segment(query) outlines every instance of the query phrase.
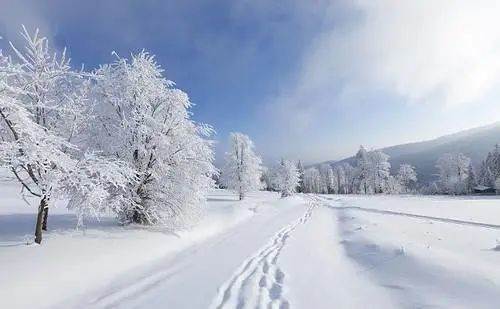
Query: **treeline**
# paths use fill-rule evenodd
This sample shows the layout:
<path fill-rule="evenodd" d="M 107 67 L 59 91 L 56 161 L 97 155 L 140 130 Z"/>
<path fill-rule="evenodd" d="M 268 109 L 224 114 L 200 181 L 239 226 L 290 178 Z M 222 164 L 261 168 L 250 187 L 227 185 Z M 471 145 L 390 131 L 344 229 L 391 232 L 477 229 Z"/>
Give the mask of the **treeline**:
<path fill-rule="evenodd" d="M 498 145 L 495 145 L 494 149 L 490 151 L 480 165 L 478 173 L 470 160 L 470 158 L 461 153 L 452 154 L 452 153 L 445 154 L 438 159 L 436 166 L 438 169 L 438 175 L 439 179 L 423 189 L 423 193 L 434 194 L 446 194 L 459 195 L 477 193 L 498 193 L 500 190 L 500 149 Z"/>
<path fill-rule="evenodd" d="M 470 158 L 461 153 L 444 153 L 436 162 L 437 172 L 436 180 L 424 185 L 417 183 L 417 174 L 414 167 L 408 164 L 401 164 L 393 176 L 390 172 L 391 168 L 388 155 L 379 150 L 367 151 L 362 145 L 354 158 L 354 166 L 346 162 L 335 164 L 323 164 L 318 167 L 312 167 L 304 169 L 299 160 L 297 165 L 300 181 L 297 191 L 307 193 L 334 194 L 400 194 L 408 193 L 462 195 L 477 193 L 491 193 L 500 192 L 500 148 L 497 144 L 482 162 L 477 173 Z M 272 185 L 267 184 L 267 188 L 273 189 Z"/>
<path fill-rule="evenodd" d="M 375 194 L 379 193 L 394 194 L 416 192 L 417 175 L 413 166 L 406 164 L 400 165 L 397 175 L 390 175 L 391 164 L 388 162 L 389 156 L 379 150 L 367 151 L 362 145 L 355 157 L 355 165 L 344 163 L 334 165 L 324 164 L 319 167 L 312 167 L 304 169 L 299 161 L 298 167 L 300 175 L 300 184 L 298 190 L 305 193 L 338 194 Z"/>

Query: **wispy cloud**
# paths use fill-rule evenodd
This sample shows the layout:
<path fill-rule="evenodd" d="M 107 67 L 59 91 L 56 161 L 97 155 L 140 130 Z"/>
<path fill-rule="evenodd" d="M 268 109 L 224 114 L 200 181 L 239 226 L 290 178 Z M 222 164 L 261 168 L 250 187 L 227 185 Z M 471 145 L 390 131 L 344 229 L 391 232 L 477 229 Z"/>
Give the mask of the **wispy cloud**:
<path fill-rule="evenodd" d="M 362 0 L 331 5 L 325 18 L 336 19 L 339 11 L 351 16 L 343 23 L 333 23 L 331 28 L 319 34 L 303 58 L 293 83 L 284 85 L 280 94 L 271 100 L 271 107 L 277 112 L 300 111 L 297 121 L 305 126 L 328 106 L 353 103 L 377 93 L 382 93 L 396 98 L 405 103 L 433 103 L 450 107 L 466 104 L 477 104 L 495 88 L 500 80 L 500 3 L 496 1 L 407 1 Z"/>

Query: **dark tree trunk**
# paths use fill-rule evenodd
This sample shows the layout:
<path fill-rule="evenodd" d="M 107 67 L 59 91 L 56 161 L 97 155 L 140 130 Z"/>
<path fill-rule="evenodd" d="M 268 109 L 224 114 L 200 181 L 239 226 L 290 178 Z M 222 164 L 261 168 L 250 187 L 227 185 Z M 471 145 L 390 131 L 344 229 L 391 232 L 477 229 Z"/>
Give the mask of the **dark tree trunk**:
<path fill-rule="evenodd" d="M 36 225 L 35 230 L 35 243 L 40 244 L 42 240 L 42 232 L 44 219 L 45 215 L 45 211 L 47 207 L 46 197 L 43 197 L 40 202 L 39 208 L 38 209 Z"/>
<path fill-rule="evenodd" d="M 43 218 L 42 229 L 43 231 L 47 231 L 47 224 L 48 214 L 49 208 L 47 204 L 46 207 L 44 209 Z"/>
<path fill-rule="evenodd" d="M 133 212 L 131 219 L 132 222 L 135 223 L 142 224 L 146 224 L 147 222 L 147 221 L 144 214 L 140 211 L 136 209 Z"/>
<path fill-rule="evenodd" d="M 241 192 L 239 194 L 239 200 L 243 200 L 244 198 L 244 194 L 245 193 Z"/>

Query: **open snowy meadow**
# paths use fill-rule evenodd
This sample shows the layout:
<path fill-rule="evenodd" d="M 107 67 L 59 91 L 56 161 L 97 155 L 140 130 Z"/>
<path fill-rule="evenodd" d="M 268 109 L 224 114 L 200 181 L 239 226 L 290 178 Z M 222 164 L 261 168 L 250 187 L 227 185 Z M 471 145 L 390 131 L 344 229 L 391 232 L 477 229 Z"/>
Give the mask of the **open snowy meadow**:
<path fill-rule="evenodd" d="M 251 192 L 245 200 L 239 201 L 237 195 L 225 190 L 214 190 L 210 193 L 202 221 L 192 228 L 174 232 L 159 228 L 120 226 L 111 217 L 87 222 L 85 226 L 75 230 L 76 216 L 63 207 L 53 207 L 50 219 L 50 228 L 42 245 L 31 244 L 36 209 L 17 198 L 18 187 L 3 185 L 0 204 L 0 308 L 333 308 L 425 308 L 429 307 L 464 308 L 500 308 L 500 200 L 494 197 L 351 196 L 299 194 L 281 199 L 277 193 Z"/>

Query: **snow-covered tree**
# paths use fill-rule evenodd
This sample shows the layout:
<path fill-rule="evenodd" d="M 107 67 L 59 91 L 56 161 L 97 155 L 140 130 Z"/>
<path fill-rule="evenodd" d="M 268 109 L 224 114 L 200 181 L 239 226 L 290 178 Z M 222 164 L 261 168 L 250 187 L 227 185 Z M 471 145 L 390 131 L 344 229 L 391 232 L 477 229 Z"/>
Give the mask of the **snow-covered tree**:
<path fill-rule="evenodd" d="M 454 154 L 448 153 L 443 155 L 438 159 L 436 167 L 438 168 L 439 174 L 439 182 L 441 189 L 443 193 L 452 194 L 462 194 L 466 193 L 467 189 L 467 184 L 468 172 L 470 163 L 470 159 L 461 153 Z"/>
<path fill-rule="evenodd" d="M 212 142 L 207 138 L 214 132 L 210 126 L 195 123 L 190 117 L 190 109 L 192 105 L 186 93 L 176 88 L 174 83 L 163 76 L 164 72 L 149 53 L 143 51 L 127 59 L 114 55 L 118 58 L 112 64 L 103 66 L 95 72 L 96 84 L 93 91 L 94 108 L 98 116 L 93 125 L 94 129 L 89 148 L 99 151 L 108 157 L 114 157 L 130 165 L 138 181 L 129 184 L 128 188 L 122 197 L 123 204 L 116 209 L 122 223 L 159 224 L 174 226 L 189 224 L 201 215 L 201 206 L 208 190 L 214 183 L 212 176 L 216 172 L 213 162 Z"/>
<path fill-rule="evenodd" d="M 287 160 L 282 160 L 280 164 L 276 168 L 274 175 L 274 182 L 276 189 L 280 192 L 282 197 L 286 197 L 291 195 L 295 193 L 300 181 L 300 175 L 297 166 L 294 162 Z"/>
<path fill-rule="evenodd" d="M 366 194 L 370 192 L 370 179 L 373 174 L 368 153 L 362 145 L 355 156 L 356 160 L 357 182 L 358 187 L 361 193 Z"/>
<path fill-rule="evenodd" d="M 230 133 L 230 150 L 226 154 L 226 162 L 223 171 L 223 177 L 225 185 L 230 189 L 236 191 L 239 195 L 239 199 L 242 200 L 247 192 L 260 189 L 261 184 L 260 179 L 262 173 L 261 160 L 259 156 L 255 154 L 254 145 L 250 138 L 246 135 L 241 133 Z"/>
<path fill-rule="evenodd" d="M 319 169 L 322 179 L 323 186 L 322 193 L 334 193 L 334 192 L 336 185 L 336 180 L 334 176 L 333 171 L 330 165 L 331 164 L 322 164 Z"/>
<path fill-rule="evenodd" d="M 489 187 L 493 187 L 494 183 L 494 176 L 487 164 L 486 161 L 483 161 L 480 166 L 480 167 L 477 179 L 478 184 L 480 184 Z"/>
<path fill-rule="evenodd" d="M 356 185 L 358 192 L 365 194 L 374 193 L 382 193 L 386 191 L 390 168 L 390 164 L 388 161 L 389 156 L 378 150 L 367 152 L 362 145 L 356 155 Z"/>
<path fill-rule="evenodd" d="M 403 187 L 401 183 L 398 179 L 398 178 L 391 175 L 390 175 L 387 180 L 386 186 L 385 188 L 385 192 L 391 194 L 399 194 L 403 192 L 405 192 Z"/>
<path fill-rule="evenodd" d="M 304 168 L 300 160 L 299 160 L 297 164 L 297 169 L 299 173 L 299 183 L 298 187 L 297 192 L 301 192 L 300 193 L 304 192 L 304 180 L 303 182 L 304 176 Z"/>
<path fill-rule="evenodd" d="M 467 184 L 467 193 L 473 193 L 474 191 L 474 189 L 477 185 L 476 174 L 473 166 L 472 163 L 469 163 L 468 171 Z"/>
<path fill-rule="evenodd" d="M 321 176 L 317 168 L 312 167 L 305 170 L 304 175 L 304 182 L 305 192 L 308 193 L 322 193 L 323 187 Z"/>
<path fill-rule="evenodd" d="M 345 185 L 345 189 L 344 190 L 346 194 L 353 193 L 357 192 L 356 191 L 357 172 L 355 168 L 348 163 L 345 163 L 341 165 L 344 173 L 345 181 L 344 180 Z"/>
<path fill-rule="evenodd" d="M 339 192 L 339 188 L 338 185 L 337 176 L 335 172 L 334 173 L 333 168 L 330 167 L 327 172 L 327 179 L 329 180 L 327 185 L 328 187 L 329 193 L 336 194 L 340 193 Z"/>
<path fill-rule="evenodd" d="M 403 192 L 407 193 L 411 187 L 411 186 L 417 182 L 417 175 L 413 166 L 408 164 L 401 164 L 396 177 L 399 182 L 400 183 L 402 192 Z"/>
<path fill-rule="evenodd" d="M 494 188 L 496 179 L 500 177 L 500 149 L 499 145 L 495 145 L 494 150 L 488 153 L 487 157 L 485 159 L 481 164 L 478 175 L 477 179 L 477 183 L 486 186 Z"/>
<path fill-rule="evenodd" d="M 265 166 L 262 166 L 262 170 L 261 179 L 262 188 L 267 191 L 271 191 L 275 190 L 274 185 L 274 170 L 269 168 Z"/>
<path fill-rule="evenodd" d="M 384 193 L 387 186 L 387 182 L 390 175 L 390 163 L 388 162 L 389 156 L 379 150 L 375 150 L 368 153 L 369 167 L 370 172 L 369 177 L 369 181 L 371 189 L 374 193 Z"/>
<path fill-rule="evenodd" d="M 347 191 L 347 187 L 348 187 L 345 173 L 343 165 L 335 165 L 333 169 L 333 173 L 335 177 L 335 181 L 337 182 L 336 186 L 336 193 L 343 194 L 349 193 Z"/>
<path fill-rule="evenodd" d="M 42 243 L 42 230 L 46 230 L 49 206 L 57 199 L 66 198 L 71 200 L 68 206 L 79 210 L 84 209 L 94 209 L 100 205 L 106 205 L 111 201 L 112 195 L 94 189 L 84 192 L 90 182 L 99 187 L 120 188 L 125 181 L 132 181 L 120 173 L 126 169 L 116 166 L 116 172 L 111 173 L 107 172 L 115 166 L 114 162 L 103 162 L 101 158 L 89 153 L 85 154 L 77 145 L 88 119 L 88 112 L 86 101 L 90 83 L 81 73 L 72 70 L 64 52 L 60 55 L 51 52 L 46 38 L 40 36 L 38 30 L 32 36 L 23 28 L 23 36 L 27 45 L 23 50 L 11 45 L 15 57 L 6 57 L 0 54 L 0 164 L 10 170 L 22 188 L 22 195 L 26 194 L 39 198 L 39 203 L 35 231 L 35 242 Z"/>

